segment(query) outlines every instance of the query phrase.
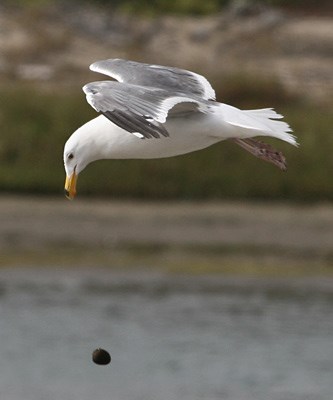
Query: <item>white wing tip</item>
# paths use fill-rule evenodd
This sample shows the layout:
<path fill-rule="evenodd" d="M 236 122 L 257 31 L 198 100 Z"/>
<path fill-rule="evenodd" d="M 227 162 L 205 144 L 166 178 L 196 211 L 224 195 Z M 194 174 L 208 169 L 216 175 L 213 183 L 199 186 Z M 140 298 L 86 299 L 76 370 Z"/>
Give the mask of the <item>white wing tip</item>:
<path fill-rule="evenodd" d="M 89 69 L 94 72 L 109 76 L 114 79 L 115 79 L 120 82 L 123 82 L 123 78 L 121 74 L 114 71 L 113 70 L 113 66 L 112 61 L 116 61 L 121 59 L 110 59 L 106 60 L 96 61 L 89 66 Z"/>
<path fill-rule="evenodd" d="M 98 69 L 97 64 L 100 62 L 98 61 L 96 62 L 95 62 L 91 64 L 90 64 L 89 68 L 91 71 L 98 72 Z"/>
<path fill-rule="evenodd" d="M 132 132 L 133 135 L 141 139 L 144 139 L 145 138 L 144 135 L 138 132 Z"/>

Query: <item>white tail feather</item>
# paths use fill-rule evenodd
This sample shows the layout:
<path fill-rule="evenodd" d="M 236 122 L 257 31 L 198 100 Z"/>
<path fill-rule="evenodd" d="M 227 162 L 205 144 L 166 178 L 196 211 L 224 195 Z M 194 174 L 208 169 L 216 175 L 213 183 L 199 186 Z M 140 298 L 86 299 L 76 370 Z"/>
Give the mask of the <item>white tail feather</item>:
<path fill-rule="evenodd" d="M 240 137 L 242 137 L 269 136 L 277 138 L 296 146 L 298 145 L 295 136 L 291 134 L 292 130 L 290 126 L 285 122 L 280 120 L 284 117 L 273 110 L 270 108 L 251 110 L 240 110 L 234 107 L 224 104 L 220 104 L 223 118 L 227 122 L 232 125 L 240 128 Z"/>

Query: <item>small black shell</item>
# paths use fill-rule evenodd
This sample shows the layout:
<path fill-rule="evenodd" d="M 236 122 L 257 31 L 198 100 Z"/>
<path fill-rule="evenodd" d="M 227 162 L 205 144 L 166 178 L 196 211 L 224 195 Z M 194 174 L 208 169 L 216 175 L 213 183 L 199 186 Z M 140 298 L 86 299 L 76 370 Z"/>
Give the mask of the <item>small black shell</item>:
<path fill-rule="evenodd" d="M 101 348 L 98 348 L 92 352 L 92 358 L 93 362 L 99 365 L 106 365 L 110 363 L 111 361 L 111 357 L 109 353 L 105 350 Z"/>

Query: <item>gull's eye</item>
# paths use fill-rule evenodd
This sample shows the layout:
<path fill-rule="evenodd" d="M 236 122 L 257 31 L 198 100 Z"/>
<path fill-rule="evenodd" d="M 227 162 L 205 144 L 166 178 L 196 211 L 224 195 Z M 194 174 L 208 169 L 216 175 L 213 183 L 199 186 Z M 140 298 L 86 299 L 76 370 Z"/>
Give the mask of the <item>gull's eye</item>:
<path fill-rule="evenodd" d="M 70 161 L 71 160 L 74 158 L 74 154 L 73 153 L 69 153 L 67 157 Z"/>

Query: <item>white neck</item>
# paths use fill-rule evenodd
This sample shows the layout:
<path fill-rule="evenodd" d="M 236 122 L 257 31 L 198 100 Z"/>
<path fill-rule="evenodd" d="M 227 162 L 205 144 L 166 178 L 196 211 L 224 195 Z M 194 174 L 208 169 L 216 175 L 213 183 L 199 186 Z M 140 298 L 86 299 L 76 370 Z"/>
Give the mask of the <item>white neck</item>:
<path fill-rule="evenodd" d="M 121 158 L 121 151 L 126 149 L 126 142 L 133 140 L 133 135 L 126 132 L 114 124 L 101 114 L 78 129 L 83 146 L 90 152 L 89 162 L 101 159 Z"/>

